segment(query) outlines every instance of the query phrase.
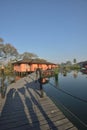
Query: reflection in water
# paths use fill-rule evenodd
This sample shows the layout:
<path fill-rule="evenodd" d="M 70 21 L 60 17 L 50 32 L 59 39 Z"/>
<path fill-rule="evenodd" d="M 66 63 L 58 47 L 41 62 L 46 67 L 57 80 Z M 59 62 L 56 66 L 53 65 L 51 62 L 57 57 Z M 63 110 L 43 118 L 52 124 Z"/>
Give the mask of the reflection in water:
<path fill-rule="evenodd" d="M 67 76 L 67 71 L 65 69 L 63 72 L 63 76 Z"/>
<path fill-rule="evenodd" d="M 83 74 L 87 74 L 87 68 L 82 68 L 81 71 Z"/>
<path fill-rule="evenodd" d="M 58 74 L 55 74 L 55 86 L 58 87 Z"/>
<path fill-rule="evenodd" d="M 49 82 L 49 79 L 47 78 L 42 78 L 42 84 L 45 84 Z"/>
<path fill-rule="evenodd" d="M 73 74 L 73 77 L 76 78 L 77 78 L 78 74 L 79 73 L 75 70 Z"/>

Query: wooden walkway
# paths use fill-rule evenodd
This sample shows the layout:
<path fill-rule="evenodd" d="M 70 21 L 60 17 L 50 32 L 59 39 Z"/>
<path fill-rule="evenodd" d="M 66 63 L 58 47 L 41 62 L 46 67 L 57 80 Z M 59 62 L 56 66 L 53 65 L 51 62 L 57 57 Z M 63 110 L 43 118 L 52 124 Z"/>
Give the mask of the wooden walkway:
<path fill-rule="evenodd" d="M 45 93 L 43 98 L 40 97 L 39 84 L 38 82 L 35 82 L 28 76 L 21 79 L 15 83 L 11 84 L 7 89 L 6 95 L 2 102 L 1 110 L 0 123 L 0 130 L 77 130 L 77 129 L 64 115 L 49 98 Z M 33 74 L 30 76 L 34 76 Z"/>

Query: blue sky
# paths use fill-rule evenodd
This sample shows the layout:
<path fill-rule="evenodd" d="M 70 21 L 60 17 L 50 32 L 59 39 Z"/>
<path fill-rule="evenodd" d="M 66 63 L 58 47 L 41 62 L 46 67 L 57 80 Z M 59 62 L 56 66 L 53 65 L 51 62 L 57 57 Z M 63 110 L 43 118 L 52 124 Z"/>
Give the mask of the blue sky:
<path fill-rule="evenodd" d="M 4 39 L 4 43 L 10 43 L 17 48 L 18 52 L 21 53 L 28 51 L 26 52 L 31 52 L 36 54 L 41 58 L 47 59 L 47 60 L 52 62 L 59 63 L 69 61 L 67 60 L 73 61 L 74 58 L 76 58 L 78 62 L 81 61 L 87 60 L 87 31 L 87 0 L 0 0 L 0 37 Z"/>

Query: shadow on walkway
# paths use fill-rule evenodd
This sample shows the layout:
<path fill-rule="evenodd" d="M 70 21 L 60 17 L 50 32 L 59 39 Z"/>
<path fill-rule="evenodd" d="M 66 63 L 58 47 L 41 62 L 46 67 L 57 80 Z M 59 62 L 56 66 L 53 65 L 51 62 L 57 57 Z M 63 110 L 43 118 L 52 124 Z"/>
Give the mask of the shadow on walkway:
<path fill-rule="evenodd" d="M 49 129 L 58 130 L 54 124 L 48 116 L 41 105 L 38 101 L 35 96 L 35 92 L 37 94 L 34 90 L 35 81 L 29 83 L 27 78 L 27 80 L 23 81 L 25 82 L 25 85 L 20 87 L 21 88 L 17 88 L 18 85 L 20 85 L 20 84 L 16 84 L 15 87 L 10 89 L 7 95 L 6 101 L 0 117 L 0 130 L 28 130 L 26 129 L 35 130 L 41 130 L 45 128 Z M 45 127 L 46 123 L 48 126 Z"/>

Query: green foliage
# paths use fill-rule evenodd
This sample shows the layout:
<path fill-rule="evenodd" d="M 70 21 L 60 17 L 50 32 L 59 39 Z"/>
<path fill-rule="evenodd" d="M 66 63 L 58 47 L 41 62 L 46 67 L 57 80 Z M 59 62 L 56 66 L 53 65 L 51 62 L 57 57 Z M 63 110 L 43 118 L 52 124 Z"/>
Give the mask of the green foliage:
<path fill-rule="evenodd" d="M 3 50 L 3 51 L 6 55 L 10 54 L 11 55 L 18 55 L 17 49 L 15 47 L 8 43 L 9 44 L 5 44 Z"/>
<path fill-rule="evenodd" d="M 54 73 L 57 74 L 59 73 L 59 70 L 57 66 L 54 70 Z"/>
<path fill-rule="evenodd" d="M 73 60 L 74 65 L 75 63 L 76 65 L 76 61 L 77 62 L 75 58 Z"/>
<path fill-rule="evenodd" d="M 0 40 L 0 52 L 2 50 L 3 52 L 4 45 Z"/>
<path fill-rule="evenodd" d="M 4 41 L 1 37 L 0 40 L 0 44 L 3 44 Z"/>
<path fill-rule="evenodd" d="M 9 75 L 13 74 L 13 67 L 10 61 L 5 67 L 4 71 L 5 75 Z"/>
<path fill-rule="evenodd" d="M 76 70 L 80 69 L 80 65 L 76 64 L 72 65 L 71 68 L 72 70 Z"/>
<path fill-rule="evenodd" d="M 28 59 L 37 58 L 38 56 L 36 54 L 27 52 L 25 52 L 20 56 L 24 59 Z"/>
<path fill-rule="evenodd" d="M 18 52 L 16 48 L 9 43 L 4 44 L 4 41 L 1 37 L 0 40 L 0 51 L 2 51 L 3 52 L 5 56 L 10 55 L 10 56 L 14 56 L 18 55 Z"/>

